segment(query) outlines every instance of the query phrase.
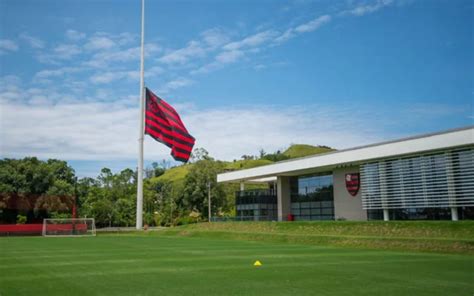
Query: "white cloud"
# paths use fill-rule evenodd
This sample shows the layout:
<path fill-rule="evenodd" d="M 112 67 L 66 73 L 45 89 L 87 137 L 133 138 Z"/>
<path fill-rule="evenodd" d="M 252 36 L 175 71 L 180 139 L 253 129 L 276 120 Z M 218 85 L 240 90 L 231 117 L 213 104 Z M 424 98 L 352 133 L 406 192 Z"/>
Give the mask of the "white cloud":
<path fill-rule="evenodd" d="M 443 106 L 439 105 L 435 113 L 424 114 L 425 108 L 419 106 L 421 113 L 415 108 L 417 116 L 413 116 L 413 111 L 402 105 L 397 111 L 376 107 L 372 109 L 363 109 L 355 105 L 338 106 L 309 104 L 304 106 L 287 105 L 283 106 L 255 105 L 200 109 L 186 103 L 169 102 L 177 109 L 190 133 L 197 139 L 196 147 L 205 147 L 215 158 L 227 160 L 237 159 L 244 154 L 256 154 L 261 148 L 270 152 L 285 148 L 291 143 L 303 143 L 315 145 L 326 145 L 340 149 L 401 137 L 407 135 L 390 132 L 395 127 L 417 126 L 421 120 L 428 122 L 436 122 L 442 117 L 449 116 L 456 118 L 468 113 L 463 106 L 453 107 L 449 114 L 443 111 Z M 110 159 L 128 159 L 135 158 L 138 120 L 138 100 L 136 95 L 123 96 L 112 102 L 98 102 L 114 95 L 112 90 L 97 88 L 95 97 L 88 100 L 77 100 L 65 93 L 32 88 L 19 90 L 20 81 L 16 76 L 0 77 L 0 139 L 1 157 L 22 157 L 30 155 L 46 158 L 103 160 Z M 145 154 L 147 159 L 165 158 L 169 159 L 169 149 L 146 136 Z M 188 85 L 193 82 L 184 77 L 168 82 L 167 87 L 176 88 Z M 18 101 L 19 95 L 32 98 L 28 101 Z"/>
<path fill-rule="evenodd" d="M 95 74 L 90 77 L 90 81 L 95 84 L 105 84 L 113 82 L 119 80 L 126 79 L 134 81 L 138 81 L 140 77 L 140 73 L 139 70 L 129 70 L 125 71 L 112 71 L 100 72 Z M 161 67 L 156 66 L 147 68 L 144 74 L 147 78 L 156 76 L 157 75 L 163 73 L 164 70 Z"/>
<path fill-rule="evenodd" d="M 15 100 L 19 98 L 21 94 L 20 95 L 21 88 L 20 90 L 21 80 L 18 76 L 12 75 L 7 75 L 5 76 L 1 76 L 0 79 L 0 105 L 2 102 L 6 102 Z M 1 114 L 1 108 L 0 110 L 0 116 Z M 1 137 L 0 139 L 0 144 L 1 142 Z M 1 130 L 1 125 L 0 128 Z"/>
<path fill-rule="evenodd" d="M 270 151 L 275 151 L 294 143 L 322 144 L 340 148 L 369 143 L 379 140 L 380 136 L 367 128 L 374 125 L 360 119 L 360 114 L 345 110 L 335 110 L 321 106 L 288 106 L 284 108 L 267 106 L 246 106 L 233 108 L 205 109 L 180 108 L 179 104 L 174 104 L 191 134 L 197 139 L 196 147 L 205 147 L 215 158 L 231 160 L 245 154 L 256 154 L 260 148 Z M 4 103 L 1 107 L 2 117 L 2 127 L 0 135 L 3 144 L 2 157 L 20 157 L 31 155 L 46 158 L 51 157 L 63 159 L 122 159 L 135 158 L 138 120 L 137 99 L 133 98 L 133 106 L 114 103 L 63 103 L 55 104 L 47 103 L 39 95 L 35 104 Z M 145 156 L 149 159 L 156 157 L 164 158 L 170 151 L 162 145 L 146 137 Z M 131 97 L 123 100 L 131 101 Z"/>
<path fill-rule="evenodd" d="M 328 15 L 323 15 L 308 22 L 304 24 L 297 26 L 294 30 L 299 33 L 302 33 L 311 32 L 317 29 L 322 25 L 330 21 L 331 17 Z"/>
<path fill-rule="evenodd" d="M 280 44 L 285 42 L 294 37 L 298 34 L 300 34 L 312 32 L 318 29 L 323 25 L 331 21 L 331 16 L 327 15 L 323 15 L 316 18 L 308 22 L 299 25 L 293 28 L 291 28 L 287 29 L 284 33 L 275 38 L 274 41 L 276 44 Z"/>
<path fill-rule="evenodd" d="M 187 86 L 188 86 L 194 83 L 194 81 L 184 78 L 180 78 L 173 80 L 166 83 L 164 89 L 165 92 L 169 90 L 173 90 Z"/>
<path fill-rule="evenodd" d="M 7 75 L 5 76 L 1 76 L 0 79 L 0 90 L 3 90 L 10 87 L 18 86 L 21 84 L 21 80 L 18 76 L 14 75 Z"/>
<path fill-rule="evenodd" d="M 348 10 L 342 12 L 341 15 L 349 14 L 357 16 L 361 16 L 375 12 L 383 8 L 392 4 L 394 0 L 378 0 L 373 4 L 366 4 L 360 5 L 352 9 Z"/>
<path fill-rule="evenodd" d="M 106 67 L 109 63 L 116 62 L 127 62 L 137 60 L 137 62 L 140 58 L 140 47 L 130 47 L 132 48 L 121 49 L 117 49 L 105 51 L 101 51 L 94 54 L 88 61 L 84 62 L 84 65 L 95 68 L 101 68 Z M 149 43 L 145 45 L 145 57 L 150 56 L 155 54 L 161 51 L 161 48 L 157 45 L 153 43 Z"/>
<path fill-rule="evenodd" d="M 86 35 L 85 33 L 70 29 L 66 31 L 66 36 L 69 40 L 74 41 L 78 41 L 83 39 L 87 36 Z"/>
<path fill-rule="evenodd" d="M 214 62 L 212 62 L 199 67 L 199 68 L 191 70 L 190 73 L 192 75 L 203 74 L 211 72 L 220 68 L 221 67 L 218 63 Z"/>
<path fill-rule="evenodd" d="M 203 41 L 207 44 L 212 48 L 215 48 L 229 42 L 229 38 L 227 34 L 220 29 L 216 28 L 212 28 L 214 29 L 207 30 L 202 33 L 201 34 Z"/>
<path fill-rule="evenodd" d="M 91 82 L 95 84 L 105 84 L 118 80 L 122 79 L 128 76 L 127 72 L 128 73 L 134 73 L 132 72 L 116 71 L 112 71 L 110 72 L 103 72 L 95 74 L 90 77 Z M 131 77 L 134 74 L 130 74 Z"/>
<path fill-rule="evenodd" d="M 0 134 L 2 141 L 1 153 L 3 157 L 21 157 L 31 155 L 47 158 L 74 159 L 117 159 L 134 157 L 136 143 L 138 122 L 137 118 L 138 110 L 109 104 L 96 103 L 64 104 L 50 105 L 40 101 L 33 105 L 6 104 L 2 105 L 2 127 Z"/>
<path fill-rule="evenodd" d="M 215 50 L 221 46 L 229 41 L 228 35 L 221 29 L 217 28 L 213 28 L 205 31 L 200 34 L 200 41 L 193 40 L 189 41 L 185 47 L 175 50 L 170 51 L 165 54 L 160 58 L 158 60 L 159 62 L 170 65 L 177 64 L 184 64 L 192 59 L 205 57 L 208 52 Z"/>
<path fill-rule="evenodd" d="M 268 30 L 247 37 L 242 39 L 242 40 L 229 43 L 222 47 L 223 50 L 217 53 L 213 61 L 189 72 L 192 75 L 207 73 L 214 71 L 223 67 L 224 65 L 234 63 L 241 59 L 241 58 L 245 56 L 245 53 L 258 53 L 261 49 L 257 46 L 264 46 L 266 42 L 271 41 L 278 33 L 273 30 Z"/>
<path fill-rule="evenodd" d="M 158 59 L 161 62 L 167 64 L 181 64 L 186 63 L 189 59 L 197 57 L 203 57 L 206 53 L 206 49 L 202 47 L 201 43 L 193 40 L 194 41 L 190 41 L 186 47 L 176 50 L 170 52 Z"/>
<path fill-rule="evenodd" d="M 38 38 L 32 36 L 27 33 L 21 33 L 19 36 L 19 38 L 27 42 L 32 48 L 39 49 L 44 48 L 45 44 L 46 43 L 42 40 Z"/>
<path fill-rule="evenodd" d="M 140 47 L 136 47 L 132 48 L 109 52 L 111 51 L 105 51 L 94 54 L 90 60 L 84 63 L 85 65 L 97 68 L 101 68 L 107 66 L 111 62 L 117 61 L 121 62 L 125 62 L 133 60 L 138 60 L 140 56 Z"/>
<path fill-rule="evenodd" d="M 152 66 L 154 67 L 146 68 L 145 69 L 145 77 L 150 77 L 158 75 L 164 73 L 164 69 L 158 66 Z"/>
<path fill-rule="evenodd" d="M 122 32 L 124 33 L 120 33 L 116 38 L 119 45 L 125 45 L 136 42 L 137 38 L 138 37 L 134 34 L 126 32 Z"/>
<path fill-rule="evenodd" d="M 282 43 L 290 39 L 298 34 L 312 32 L 331 20 L 331 16 L 327 15 L 322 15 L 308 22 L 287 30 L 282 34 L 277 31 L 272 29 L 260 32 L 242 39 L 241 40 L 228 43 L 222 47 L 222 51 L 216 54 L 214 61 L 211 62 L 189 72 L 192 75 L 206 73 L 222 68 L 223 65 L 233 63 L 244 57 L 246 53 L 258 53 L 268 46 L 277 45 Z"/>
<path fill-rule="evenodd" d="M 274 41 L 277 43 L 281 43 L 285 42 L 295 36 L 295 33 L 293 28 L 289 28 L 291 29 L 288 29 L 282 34 L 276 38 L 275 39 Z"/>
<path fill-rule="evenodd" d="M 235 50 L 247 47 L 256 47 L 272 39 L 277 35 L 278 35 L 278 32 L 273 30 L 267 30 L 247 37 L 239 41 L 237 41 L 229 43 L 223 47 L 223 49 L 228 50 Z"/>
<path fill-rule="evenodd" d="M 88 42 L 83 47 L 87 50 L 98 50 L 109 49 L 116 46 L 115 42 L 109 38 L 104 36 L 96 36 L 89 38 Z"/>
<path fill-rule="evenodd" d="M 81 53 L 82 51 L 77 45 L 73 44 L 60 44 L 53 49 L 54 53 L 53 57 L 55 57 L 61 59 L 69 59 Z"/>
<path fill-rule="evenodd" d="M 208 149 L 210 153 L 220 159 L 236 159 L 245 154 L 256 154 L 262 148 L 268 151 L 275 151 L 286 147 L 291 143 L 306 143 L 316 145 L 327 145 L 335 147 L 346 147 L 350 145 L 357 145 L 368 143 L 369 139 L 363 136 L 363 132 L 354 130 L 347 121 L 345 128 L 335 127 L 337 112 L 332 115 L 328 109 L 321 106 L 293 107 L 278 108 L 267 106 L 255 107 L 250 107 L 210 110 L 203 112 L 195 112 L 185 117 L 188 130 L 194 135 L 197 140 L 196 146 Z"/>
<path fill-rule="evenodd" d="M 79 72 L 79 71 L 83 70 L 82 68 L 72 67 L 63 67 L 65 68 L 61 68 L 49 70 L 44 70 L 40 71 L 35 74 L 34 79 L 38 78 L 38 79 L 54 77 L 62 76 L 66 74 Z"/>
<path fill-rule="evenodd" d="M 241 58 L 245 56 L 245 55 L 244 51 L 240 50 L 233 50 L 229 51 L 223 51 L 216 55 L 215 59 L 211 62 L 189 72 L 192 75 L 207 73 L 220 69 L 226 65 L 227 64 L 235 63 L 236 62 Z"/>
<path fill-rule="evenodd" d="M 234 50 L 230 51 L 225 51 L 221 53 L 216 56 L 216 61 L 224 64 L 236 62 L 239 59 L 244 56 L 244 53 L 241 51 L 237 50 Z"/>
<path fill-rule="evenodd" d="M 13 51 L 17 51 L 19 47 L 18 47 L 17 43 L 11 40 L 7 39 L 0 39 L 0 54 L 3 53 L 5 53 L 9 51 L 11 52 Z"/>

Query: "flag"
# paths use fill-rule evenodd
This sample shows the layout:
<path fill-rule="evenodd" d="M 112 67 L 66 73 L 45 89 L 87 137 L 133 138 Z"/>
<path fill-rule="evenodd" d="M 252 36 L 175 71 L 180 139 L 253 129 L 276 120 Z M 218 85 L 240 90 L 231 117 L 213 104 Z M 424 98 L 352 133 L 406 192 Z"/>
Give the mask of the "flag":
<path fill-rule="evenodd" d="M 171 148 L 171 154 L 175 160 L 186 162 L 188 161 L 196 139 L 190 135 L 185 127 L 178 114 L 173 107 L 146 88 L 145 133 L 153 138 Z"/>

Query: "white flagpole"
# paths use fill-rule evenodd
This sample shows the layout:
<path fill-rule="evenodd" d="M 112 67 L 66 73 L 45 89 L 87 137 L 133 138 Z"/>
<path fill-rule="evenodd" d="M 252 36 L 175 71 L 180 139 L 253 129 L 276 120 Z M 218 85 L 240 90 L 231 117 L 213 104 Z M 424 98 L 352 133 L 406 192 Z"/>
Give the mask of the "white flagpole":
<path fill-rule="evenodd" d="M 138 138 L 139 146 L 138 171 L 137 190 L 137 196 L 136 219 L 136 229 L 138 230 L 142 229 L 143 223 L 143 192 L 144 150 L 144 105 L 145 95 L 144 88 L 145 90 L 144 81 L 144 23 L 145 13 L 144 15 L 145 7 L 145 0 L 141 0 L 141 50 L 140 73 L 140 111 L 139 136 L 139 140 Z"/>

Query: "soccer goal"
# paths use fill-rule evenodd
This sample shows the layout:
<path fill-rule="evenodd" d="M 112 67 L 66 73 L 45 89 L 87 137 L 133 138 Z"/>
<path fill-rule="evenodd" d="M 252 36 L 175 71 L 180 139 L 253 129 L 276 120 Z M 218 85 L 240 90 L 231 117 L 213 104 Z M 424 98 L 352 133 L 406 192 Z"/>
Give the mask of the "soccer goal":
<path fill-rule="evenodd" d="M 95 236 L 96 234 L 95 222 L 93 218 L 70 218 L 66 219 L 44 219 L 43 224 L 42 235 L 46 237 L 61 236 Z"/>

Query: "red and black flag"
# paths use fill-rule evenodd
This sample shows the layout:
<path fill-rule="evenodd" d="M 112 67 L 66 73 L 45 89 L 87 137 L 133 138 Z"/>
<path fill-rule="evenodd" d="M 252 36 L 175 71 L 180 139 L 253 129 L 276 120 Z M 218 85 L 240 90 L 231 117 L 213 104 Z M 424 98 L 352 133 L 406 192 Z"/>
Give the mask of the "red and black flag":
<path fill-rule="evenodd" d="M 163 100 L 146 88 L 146 99 L 145 122 L 145 132 L 156 140 L 166 145 L 171 148 L 171 154 L 175 160 L 186 162 L 188 161 L 196 139 L 190 135 L 184 125 L 175 109 Z"/>

